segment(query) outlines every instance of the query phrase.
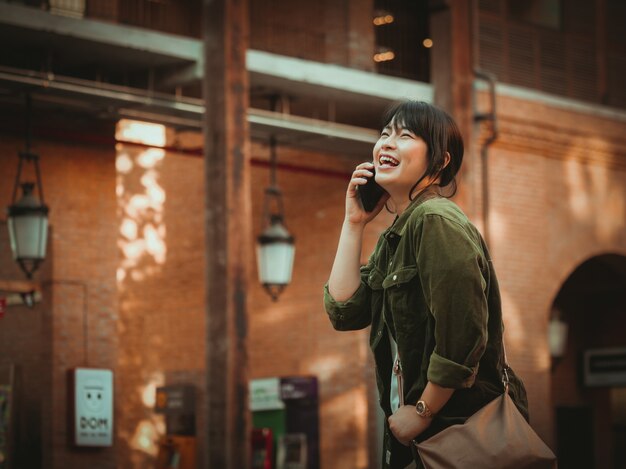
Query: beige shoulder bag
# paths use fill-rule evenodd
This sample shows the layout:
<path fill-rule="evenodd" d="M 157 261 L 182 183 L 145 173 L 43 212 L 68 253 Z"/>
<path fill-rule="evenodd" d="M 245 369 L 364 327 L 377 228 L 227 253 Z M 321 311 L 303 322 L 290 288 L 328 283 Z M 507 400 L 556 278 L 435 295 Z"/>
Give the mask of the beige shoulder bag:
<path fill-rule="evenodd" d="M 509 367 L 503 343 L 504 364 L 503 379 L 504 393 L 479 410 L 464 423 L 448 427 L 430 438 L 416 445 L 420 458 L 427 469 L 519 469 L 525 468 L 542 469 L 557 469 L 557 463 L 555 455 L 533 430 L 519 411 L 508 394 L 509 380 L 507 371 Z"/>

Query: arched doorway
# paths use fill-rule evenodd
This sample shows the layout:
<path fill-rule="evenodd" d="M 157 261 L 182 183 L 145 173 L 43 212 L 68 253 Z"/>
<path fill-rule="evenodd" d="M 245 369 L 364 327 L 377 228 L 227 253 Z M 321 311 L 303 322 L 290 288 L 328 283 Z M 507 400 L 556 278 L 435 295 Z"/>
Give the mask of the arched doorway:
<path fill-rule="evenodd" d="M 626 468 L 626 256 L 610 254 L 593 257 L 584 262 L 575 269 L 563 284 L 553 303 L 552 321 L 559 318 L 567 327 L 567 339 L 562 356 L 552 358 L 552 398 L 554 407 L 557 449 L 560 469 L 577 468 L 594 468 L 621 469 Z"/>

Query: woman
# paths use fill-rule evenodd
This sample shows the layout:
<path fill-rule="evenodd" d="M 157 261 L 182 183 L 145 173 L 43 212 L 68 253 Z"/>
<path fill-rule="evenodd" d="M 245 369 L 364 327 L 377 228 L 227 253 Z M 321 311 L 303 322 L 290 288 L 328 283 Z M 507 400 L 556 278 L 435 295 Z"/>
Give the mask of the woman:
<path fill-rule="evenodd" d="M 404 468 L 413 462 L 422 467 L 413 443 L 427 438 L 453 424 L 462 423 L 472 414 L 502 393 L 502 317 L 498 285 L 489 254 L 481 235 L 457 206 L 443 195 L 452 196 L 456 190 L 455 177 L 462 165 L 463 143 L 458 127 L 448 114 L 427 103 L 407 100 L 392 107 L 384 118 L 383 130 L 373 150 L 373 160 L 357 166 L 348 185 L 344 220 L 336 255 L 324 297 L 326 310 L 336 330 L 356 330 L 371 326 L 370 345 L 374 355 L 380 404 L 387 417 L 383 453 L 383 468 Z M 386 205 L 398 215 L 392 225 L 382 233 L 367 265 L 360 268 L 359 262 L 364 228 Z M 364 210 L 357 192 L 375 172 L 375 181 L 387 191 L 371 213 Z M 526 395 L 521 381 L 511 373 L 509 393 L 522 413 L 527 417 Z"/>

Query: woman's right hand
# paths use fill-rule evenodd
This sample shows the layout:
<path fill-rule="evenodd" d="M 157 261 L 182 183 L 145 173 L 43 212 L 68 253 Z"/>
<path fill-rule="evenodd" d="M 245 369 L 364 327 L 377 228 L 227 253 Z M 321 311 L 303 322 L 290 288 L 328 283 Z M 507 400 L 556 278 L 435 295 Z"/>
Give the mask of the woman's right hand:
<path fill-rule="evenodd" d="M 370 162 L 365 162 L 358 165 L 353 173 L 347 189 L 346 198 L 346 204 L 345 221 L 351 224 L 358 225 L 364 225 L 368 223 L 377 216 L 384 206 L 389 197 L 388 193 L 384 193 L 377 205 L 371 212 L 365 212 L 358 194 L 357 186 L 361 186 L 367 184 L 367 179 L 374 176 L 373 170 L 375 165 Z"/>

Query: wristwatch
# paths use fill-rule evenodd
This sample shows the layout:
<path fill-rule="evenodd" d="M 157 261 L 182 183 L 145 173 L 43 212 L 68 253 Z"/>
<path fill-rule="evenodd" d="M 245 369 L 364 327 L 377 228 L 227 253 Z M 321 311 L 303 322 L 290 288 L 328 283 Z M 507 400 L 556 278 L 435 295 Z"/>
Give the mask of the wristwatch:
<path fill-rule="evenodd" d="M 416 412 L 419 416 L 430 419 L 434 417 L 434 415 L 424 400 L 419 400 L 416 404 L 415 409 L 416 407 Z"/>

